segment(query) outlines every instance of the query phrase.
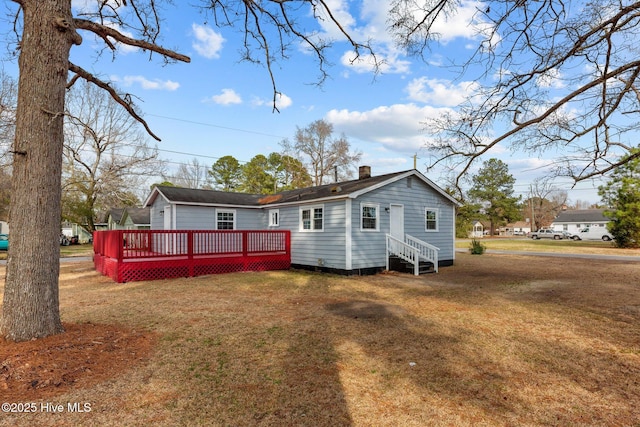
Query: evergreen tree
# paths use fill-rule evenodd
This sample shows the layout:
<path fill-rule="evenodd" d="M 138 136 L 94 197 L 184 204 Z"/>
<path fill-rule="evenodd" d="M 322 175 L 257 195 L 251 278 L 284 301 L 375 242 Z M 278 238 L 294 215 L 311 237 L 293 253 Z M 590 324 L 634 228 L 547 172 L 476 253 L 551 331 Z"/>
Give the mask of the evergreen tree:
<path fill-rule="evenodd" d="M 635 148 L 621 166 L 615 170 L 606 185 L 599 187 L 599 194 L 605 204 L 609 207 L 603 214 L 612 220 L 608 225 L 609 232 L 614 236 L 615 242 L 618 247 L 640 247 L 640 148 Z"/>
<path fill-rule="evenodd" d="M 484 162 L 482 167 L 477 174 L 472 177 L 473 186 L 468 193 L 471 198 L 482 204 L 484 213 L 491 225 L 491 234 L 493 236 L 496 226 L 516 220 L 520 218 L 519 206 L 520 198 L 513 196 L 515 179 L 508 171 L 508 165 L 500 160 L 493 158 Z"/>

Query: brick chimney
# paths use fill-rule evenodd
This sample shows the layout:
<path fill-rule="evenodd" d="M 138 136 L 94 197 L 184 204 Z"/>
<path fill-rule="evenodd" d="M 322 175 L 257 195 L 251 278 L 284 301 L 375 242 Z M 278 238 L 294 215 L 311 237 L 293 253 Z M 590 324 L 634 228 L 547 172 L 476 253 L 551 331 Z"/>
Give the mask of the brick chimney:
<path fill-rule="evenodd" d="M 370 178 L 371 176 L 371 167 L 369 166 L 360 166 L 359 169 L 359 179 L 363 179 Z"/>

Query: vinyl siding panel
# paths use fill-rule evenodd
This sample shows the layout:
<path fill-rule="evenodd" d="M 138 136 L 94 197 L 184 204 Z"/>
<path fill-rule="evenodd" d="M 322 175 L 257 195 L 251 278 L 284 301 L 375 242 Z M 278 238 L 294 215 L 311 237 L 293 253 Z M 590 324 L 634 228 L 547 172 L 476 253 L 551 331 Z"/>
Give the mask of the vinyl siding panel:
<path fill-rule="evenodd" d="M 345 257 L 345 200 L 339 200 L 326 203 L 302 205 L 304 207 L 323 205 L 324 227 L 323 231 L 300 231 L 300 206 L 279 207 L 281 229 L 287 229 L 291 231 L 291 248 L 292 264 L 333 268 L 342 270 L 346 268 Z"/>

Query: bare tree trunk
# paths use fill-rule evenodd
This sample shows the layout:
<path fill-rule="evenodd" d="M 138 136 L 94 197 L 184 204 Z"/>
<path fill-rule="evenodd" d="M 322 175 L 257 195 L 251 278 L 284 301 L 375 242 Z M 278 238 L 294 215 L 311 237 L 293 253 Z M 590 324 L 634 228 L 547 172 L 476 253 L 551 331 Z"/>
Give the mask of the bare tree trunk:
<path fill-rule="evenodd" d="M 7 267 L 1 328 L 3 336 L 11 340 L 22 341 L 63 332 L 59 309 L 58 285 L 59 265 L 59 241 L 61 210 L 61 169 L 63 142 L 63 119 L 65 88 L 68 72 L 69 51 L 73 43 L 80 44 L 80 39 L 73 27 L 70 0 L 22 0 L 24 27 L 19 60 L 20 71 L 12 183 L 13 191 L 10 211 L 11 231 L 11 244 Z"/>

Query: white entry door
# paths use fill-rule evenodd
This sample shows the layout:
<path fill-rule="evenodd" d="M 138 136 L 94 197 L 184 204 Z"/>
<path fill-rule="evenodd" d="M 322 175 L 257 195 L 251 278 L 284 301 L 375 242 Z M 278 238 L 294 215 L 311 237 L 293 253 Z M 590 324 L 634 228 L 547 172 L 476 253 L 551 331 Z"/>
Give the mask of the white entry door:
<path fill-rule="evenodd" d="M 404 206 L 399 204 L 390 204 L 390 235 L 395 238 L 403 242 L 404 242 Z"/>

